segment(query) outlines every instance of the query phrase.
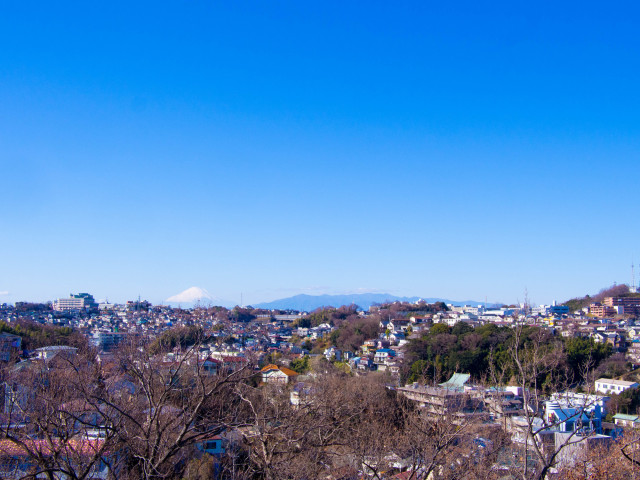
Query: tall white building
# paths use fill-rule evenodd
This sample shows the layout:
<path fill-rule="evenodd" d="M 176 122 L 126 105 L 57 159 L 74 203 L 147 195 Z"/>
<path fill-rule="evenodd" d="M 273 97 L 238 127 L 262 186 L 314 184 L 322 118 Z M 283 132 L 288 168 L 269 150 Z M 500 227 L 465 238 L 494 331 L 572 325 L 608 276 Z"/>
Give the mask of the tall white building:
<path fill-rule="evenodd" d="M 53 302 L 53 309 L 57 311 L 62 311 L 77 310 L 84 309 L 85 303 L 85 298 L 77 298 L 71 297 L 69 298 L 64 298 L 58 299 Z"/>
<path fill-rule="evenodd" d="M 87 293 L 80 293 L 75 295 L 71 294 L 68 298 L 64 298 L 58 299 L 53 302 L 53 310 L 59 311 L 80 310 L 86 308 L 95 308 L 97 305 L 95 301 L 93 296 Z"/>

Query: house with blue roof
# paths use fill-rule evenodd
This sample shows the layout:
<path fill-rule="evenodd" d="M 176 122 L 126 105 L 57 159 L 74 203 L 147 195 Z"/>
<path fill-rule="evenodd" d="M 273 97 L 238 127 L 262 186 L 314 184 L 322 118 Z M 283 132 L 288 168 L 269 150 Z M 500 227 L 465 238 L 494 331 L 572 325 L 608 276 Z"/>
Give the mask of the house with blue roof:
<path fill-rule="evenodd" d="M 393 350 L 387 348 L 377 349 L 374 356 L 374 363 L 379 364 L 383 364 L 387 362 L 396 356 L 396 352 Z"/>

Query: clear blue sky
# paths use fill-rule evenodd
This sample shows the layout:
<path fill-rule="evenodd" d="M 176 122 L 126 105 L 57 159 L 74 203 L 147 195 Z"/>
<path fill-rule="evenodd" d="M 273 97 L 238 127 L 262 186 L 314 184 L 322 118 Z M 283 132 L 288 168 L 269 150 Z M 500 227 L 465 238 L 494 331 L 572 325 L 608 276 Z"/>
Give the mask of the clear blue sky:
<path fill-rule="evenodd" d="M 47 300 L 83 290 L 117 302 L 141 296 L 156 303 L 195 284 L 224 299 L 254 303 L 296 293 L 383 291 L 396 294 L 511 302 L 523 299 L 526 288 L 532 301 L 540 303 L 590 293 L 615 282 L 629 282 L 632 257 L 640 261 L 637 183 L 640 177 L 640 47 L 638 2 L 392 2 L 268 1 L 246 2 L 19 2 L 0 3 L 0 301 Z"/>

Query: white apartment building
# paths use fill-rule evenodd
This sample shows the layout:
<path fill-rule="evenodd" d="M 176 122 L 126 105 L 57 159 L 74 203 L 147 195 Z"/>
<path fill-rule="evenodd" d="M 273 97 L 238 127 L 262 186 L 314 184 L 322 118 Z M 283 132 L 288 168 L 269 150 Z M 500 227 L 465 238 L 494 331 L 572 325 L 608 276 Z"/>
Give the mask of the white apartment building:
<path fill-rule="evenodd" d="M 80 310 L 85 308 L 94 308 L 98 307 L 93 296 L 87 293 L 81 293 L 77 294 L 72 294 L 67 298 L 61 298 L 53 302 L 53 306 L 54 310 L 59 311 Z"/>
<path fill-rule="evenodd" d="M 640 386 L 639 383 L 620 380 L 609 379 L 605 378 L 601 378 L 595 381 L 595 390 L 600 393 L 607 394 L 619 394 L 626 390 Z"/>
<path fill-rule="evenodd" d="M 55 311 L 59 311 L 80 310 L 84 308 L 85 304 L 85 299 L 83 298 L 69 297 L 71 298 L 62 298 L 58 299 L 53 302 L 53 308 Z"/>

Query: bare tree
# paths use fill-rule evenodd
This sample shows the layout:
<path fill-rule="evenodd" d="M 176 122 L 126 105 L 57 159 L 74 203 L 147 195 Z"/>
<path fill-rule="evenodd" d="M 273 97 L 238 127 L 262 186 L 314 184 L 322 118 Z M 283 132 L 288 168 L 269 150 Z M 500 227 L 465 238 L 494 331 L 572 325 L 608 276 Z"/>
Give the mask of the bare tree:
<path fill-rule="evenodd" d="M 574 464 L 560 469 L 558 476 L 563 480 L 588 480 L 593 479 L 612 480 L 617 479 L 636 480 L 640 478 L 640 465 L 638 461 L 640 457 L 640 451 L 638 447 L 639 431 L 630 429 L 624 432 L 624 436 L 611 444 L 599 445 L 591 449 L 585 450 L 576 456 Z"/>
<path fill-rule="evenodd" d="M 234 385 L 247 378 L 247 368 L 234 371 L 219 367 L 217 372 L 205 370 L 198 353 L 201 342 L 199 341 L 168 359 L 161 354 L 151 356 L 145 344 L 131 344 L 118 353 L 118 364 L 114 374 L 125 376 L 131 380 L 132 394 L 123 396 L 120 392 L 105 392 L 98 400 L 117 413 L 116 417 L 122 426 L 118 431 L 118 446 L 121 451 L 126 452 L 127 470 L 133 477 L 146 479 L 165 478 L 178 474 L 192 456 L 196 445 L 205 438 L 223 433 L 235 423 L 238 401 L 234 394 Z"/>
<path fill-rule="evenodd" d="M 0 427 L 0 456 L 6 459 L 23 459 L 25 478 L 37 477 L 83 479 L 92 477 L 99 471 L 102 476 L 150 479 L 180 477 L 188 462 L 196 457 L 198 444 L 205 438 L 222 433 L 237 420 L 236 411 L 240 404 L 233 387 L 247 378 L 247 368 L 233 371 L 218 365 L 218 371 L 207 370 L 198 356 L 200 340 L 169 359 L 162 354 L 150 355 L 147 343 L 132 343 L 118 350 L 114 364 L 103 364 L 88 352 L 80 354 L 60 353 L 51 361 L 38 360 L 25 362 L 7 372 L 5 384 L 5 420 Z"/>
<path fill-rule="evenodd" d="M 543 393 L 567 391 L 574 382 L 572 375 L 565 363 L 562 342 L 549 340 L 547 331 L 518 325 L 514 329 L 514 333 L 507 358 L 509 365 L 496 365 L 495 361 L 491 362 L 490 375 L 492 382 L 497 385 L 504 385 L 506 380 L 504 373 L 508 372 L 510 384 L 518 386 L 523 395 L 524 407 L 521 416 L 508 419 L 506 427 L 511 430 L 517 440 L 513 454 L 516 460 L 510 469 L 511 473 L 524 480 L 542 480 L 547 478 L 575 455 L 577 448 L 595 434 L 587 425 L 578 427 L 593 404 L 593 400 L 585 394 L 563 418 L 542 415 L 547 398 Z M 560 432 L 559 427 L 570 423 L 577 425 L 573 430 Z M 592 364 L 587 360 L 582 373 L 585 379 L 589 377 L 588 370 Z"/>
<path fill-rule="evenodd" d="M 395 392 L 386 388 L 385 377 L 378 375 L 370 375 L 363 377 L 337 378 L 332 388 L 325 391 L 327 414 L 341 420 L 332 451 L 332 458 L 335 465 L 347 465 L 357 470 L 363 470 L 370 478 L 381 478 L 384 472 L 389 470 L 398 459 L 397 449 L 402 419 Z"/>
<path fill-rule="evenodd" d="M 62 475 L 72 479 L 84 479 L 109 470 L 104 461 L 116 441 L 118 426 L 106 420 L 110 413 L 101 404 L 93 399 L 100 385 L 95 381 L 97 371 L 96 364 L 87 352 L 77 355 L 62 350 L 53 359 L 29 361 L 10 367 L 5 378 L 4 422 L 0 428 L 0 456 L 9 464 L 13 461 L 22 466 L 21 471 L 16 470 L 11 474 L 15 478 L 26 478 L 45 477 L 52 480 Z"/>
<path fill-rule="evenodd" d="M 243 442 L 248 460 L 247 472 L 254 477 L 268 479 L 293 478 L 323 478 L 332 467 L 349 465 L 347 446 L 353 444 L 356 430 L 366 428 L 362 413 L 371 407 L 371 403 L 358 401 L 355 385 L 363 385 L 363 381 L 334 372 L 317 375 L 315 380 L 296 387 L 296 402 L 291 402 L 292 385 L 265 385 L 255 388 L 245 384 L 237 384 L 237 394 L 244 404 L 244 411 L 240 412 L 238 432 Z"/>
<path fill-rule="evenodd" d="M 407 479 L 424 480 L 432 477 L 441 478 L 462 478 L 469 474 L 488 458 L 484 450 L 489 451 L 491 442 L 483 437 L 490 435 L 483 431 L 483 415 L 478 404 L 459 405 L 459 408 L 443 408 L 437 413 L 424 408 L 418 408 L 404 401 L 403 406 L 404 420 L 399 450 L 407 461 L 407 467 L 410 474 Z"/>

